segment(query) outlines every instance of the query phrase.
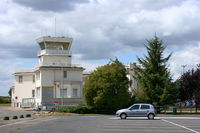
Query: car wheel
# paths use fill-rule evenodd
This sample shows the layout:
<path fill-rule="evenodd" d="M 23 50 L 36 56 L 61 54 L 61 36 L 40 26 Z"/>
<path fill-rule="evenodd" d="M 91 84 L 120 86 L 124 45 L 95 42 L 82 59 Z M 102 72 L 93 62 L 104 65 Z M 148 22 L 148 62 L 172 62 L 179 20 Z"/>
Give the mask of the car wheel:
<path fill-rule="evenodd" d="M 126 119 L 127 115 L 124 113 L 123 113 L 120 115 L 121 119 Z"/>
<path fill-rule="evenodd" d="M 149 119 L 153 120 L 155 116 L 153 116 L 155 115 L 151 113 L 149 114 L 148 115 L 148 119 Z"/>

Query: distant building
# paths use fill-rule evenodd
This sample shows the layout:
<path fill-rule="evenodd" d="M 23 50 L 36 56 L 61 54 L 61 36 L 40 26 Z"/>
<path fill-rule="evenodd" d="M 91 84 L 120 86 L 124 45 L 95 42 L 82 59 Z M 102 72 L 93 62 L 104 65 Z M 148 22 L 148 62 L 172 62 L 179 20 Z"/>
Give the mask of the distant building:
<path fill-rule="evenodd" d="M 127 76 L 129 80 L 129 91 L 133 93 L 132 94 L 136 93 L 137 89 L 138 91 L 139 84 L 136 78 L 136 72 L 135 71 L 136 67 L 136 63 L 130 63 L 132 64 L 128 64 L 126 67 L 127 72 Z"/>
<path fill-rule="evenodd" d="M 32 107 L 40 105 L 44 105 L 52 103 L 57 103 L 61 105 L 72 105 L 79 104 L 83 102 L 83 72 L 84 68 L 77 65 L 71 64 L 71 60 L 72 54 L 70 50 L 72 43 L 73 38 L 61 37 L 42 37 L 36 40 L 39 45 L 40 49 L 38 54 L 39 62 L 38 66 L 32 70 L 19 71 L 14 73 L 15 81 L 14 86 L 12 89 L 12 107 Z"/>

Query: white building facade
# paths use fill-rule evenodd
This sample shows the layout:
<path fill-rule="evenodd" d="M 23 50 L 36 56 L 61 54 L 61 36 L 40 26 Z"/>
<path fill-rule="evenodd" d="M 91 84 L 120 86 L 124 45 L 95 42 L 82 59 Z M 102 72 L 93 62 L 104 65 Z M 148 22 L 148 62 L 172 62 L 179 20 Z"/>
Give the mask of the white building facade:
<path fill-rule="evenodd" d="M 136 93 L 137 93 L 139 86 L 139 84 L 136 78 L 136 63 L 131 63 L 127 65 L 126 68 L 127 72 L 127 76 L 129 80 L 129 92 L 130 92 L 134 95 Z"/>
<path fill-rule="evenodd" d="M 12 90 L 12 106 L 17 107 L 32 107 L 40 105 L 45 105 L 55 103 L 62 105 L 72 105 L 79 104 L 83 102 L 83 70 L 85 69 L 77 65 L 73 65 L 71 62 L 72 54 L 70 50 L 72 43 L 73 39 L 64 37 L 42 37 L 36 40 L 39 45 L 40 51 L 38 54 L 39 62 L 38 66 L 31 71 L 27 71 L 23 72 L 24 71 L 14 73 L 15 79 L 15 84 Z"/>

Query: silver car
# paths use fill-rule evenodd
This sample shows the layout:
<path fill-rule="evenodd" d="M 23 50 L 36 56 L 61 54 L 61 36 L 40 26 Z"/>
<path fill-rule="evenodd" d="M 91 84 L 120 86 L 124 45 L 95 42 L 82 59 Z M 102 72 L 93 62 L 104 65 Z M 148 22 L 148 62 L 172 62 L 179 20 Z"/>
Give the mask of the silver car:
<path fill-rule="evenodd" d="M 149 104 L 145 104 L 141 103 L 139 104 L 134 104 L 128 108 L 126 109 L 121 109 L 116 112 L 116 116 L 119 117 L 121 117 L 121 119 L 126 119 L 126 117 L 148 117 L 148 119 L 154 119 L 154 118 L 156 115 L 156 111 L 153 105 Z"/>

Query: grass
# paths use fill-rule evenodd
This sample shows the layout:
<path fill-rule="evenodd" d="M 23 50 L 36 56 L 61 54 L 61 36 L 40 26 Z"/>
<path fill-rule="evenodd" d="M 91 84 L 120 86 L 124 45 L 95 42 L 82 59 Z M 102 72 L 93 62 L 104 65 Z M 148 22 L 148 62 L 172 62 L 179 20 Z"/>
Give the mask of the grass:
<path fill-rule="evenodd" d="M 0 103 L 0 106 L 11 106 L 11 103 Z"/>
<path fill-rule="evenodd" d="M 182 108 L 182 112 L 180 109 L 177 109 L 176 114 L 200 114 L 200 110 L 198 108 L 197 113 L 195 108 L 184 108 L 183 110 Z M 164 111 L 165 110 L 161 111 L 161 114 L 173 114 L 173 110 L 171 109 L 166 110 Z"/>

